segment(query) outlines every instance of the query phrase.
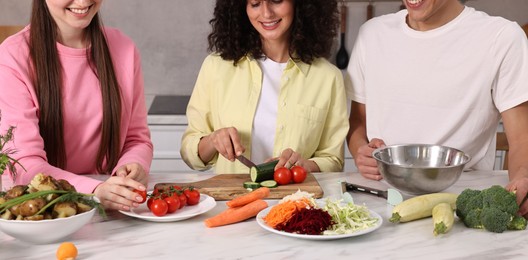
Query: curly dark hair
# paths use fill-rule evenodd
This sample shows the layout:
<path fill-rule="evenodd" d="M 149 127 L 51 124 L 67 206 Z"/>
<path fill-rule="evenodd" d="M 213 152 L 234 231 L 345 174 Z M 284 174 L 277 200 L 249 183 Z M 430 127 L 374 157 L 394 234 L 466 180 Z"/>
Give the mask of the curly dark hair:
<path fill-rule="evenodd" d="M 310 64 L 316 58 L 323 57 L 328 58 L 330 54 L 338 30 L 339 16 L 337 5 L 337 0 L 294 0 L 294 7 L 295 9 L 294 20 L 292 24 L 289 48 L 290 57 L 295 60 Z M 252 25 L 249 20 L 246 10 L 247 0 L 217 0 L 214 12 L 214 17 L 209 22 L 212 27 L 212 32 L 208 35 L 209 51 L 216 52 L 225 60 L 233 60 L 235 65 L 244 56 L 249 54 L 256 58 L 263 57 L 262 45 L 259 33 Z"/>

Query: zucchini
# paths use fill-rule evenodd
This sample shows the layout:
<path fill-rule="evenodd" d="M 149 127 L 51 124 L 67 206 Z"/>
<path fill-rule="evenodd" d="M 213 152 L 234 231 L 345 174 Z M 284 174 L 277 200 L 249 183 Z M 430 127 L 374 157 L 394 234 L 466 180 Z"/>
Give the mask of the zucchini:
<path fill-rule="evenodd" d="M 249 182 L 244 182 L 243 185 L 244 188 L 254 190 L 260 188 L 261 185 L 259 183 L 255 182 L 251 182 L 247 181 Z"/>
<path fill-rule="evenodd" d="M 433 223 L 434 227 L 433 234 L 436 236 L 440 234 L 444 234 L 450 231 L 453 226 L 454 222 L 454 211 L 451 206 L 447 203 L 439 203 L 433 208 L 432 213 Z"/>
<path fill-rule="evenodd" d="M 264 187 L 273 188 L 277 187 L 278 185 L 276 181 L 272 180 L 265 180 L 267 181 L 260 182 L 260 186 Z"/>
<path fill-rule="evenodd" d="M 394 207 L 392 211 L 392 215 L 389 221 L 395 223 L 402 222 L 406 222 L 423 218 L 432 216 L 432 211 L 435 206 L 440 203 L 449 203 L 453 210 L 456 206 L 456 200 L 459 194 L 447 193 L 432 193 L 430 194 L 422 195 L 411 198 L 404 201 Z"/>
<path fill-rule="evenodd" d="M 251 181 L 256 182 L 261 182 L 267 180 L 273 180 L 274 178 L 274 169 L 277 163 L 278 163 L 278 159 L 277 161 L 273 161 L 261 164 L 251 167 L 250 172 Z"/>

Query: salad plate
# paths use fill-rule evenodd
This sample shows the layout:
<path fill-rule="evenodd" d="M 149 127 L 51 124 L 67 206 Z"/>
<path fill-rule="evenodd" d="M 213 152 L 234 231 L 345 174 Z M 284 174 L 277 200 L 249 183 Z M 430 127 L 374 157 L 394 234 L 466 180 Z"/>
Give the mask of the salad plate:
<path fill-rule="evenodd" d="M 377 213 L 369 209 L 371 217 L 378 219 L 375 225 L 369 228 L 363 230 L 359 230 L 355 232 L 345 234 L 329 235 L 312 235 L 292 233 L 287 232 L 283 231 L 277 230 L 268 225 L 263 219 L 269 212 L 273 206 L 271 206 L 258 213 L 256 219 L 258 224 L 264 229 L 273 233 L 289 237 L 311 240 L 331 240 L 340 239 L 357 236 L 363 235 L 374 231 L 381 226 L 383 221 L 381 216 Z"/>
<path fill-rule="evenodd" d="M 171 222 L 184 220 L 204 213 L 210 210 L 216 206 L 216 202 L 214 198 L 204 194 L 200 194 L 200 202 L 196 205 L 189 206 L 185 206 L 173 213 L 170 213 L 164 216 L 155 216 L 148 208 L 146 203 L 141 204 L 140 206 L 130 211 L 118 211 L 121 213 L 128 216 L 148 221 L 157 222 Z"/>

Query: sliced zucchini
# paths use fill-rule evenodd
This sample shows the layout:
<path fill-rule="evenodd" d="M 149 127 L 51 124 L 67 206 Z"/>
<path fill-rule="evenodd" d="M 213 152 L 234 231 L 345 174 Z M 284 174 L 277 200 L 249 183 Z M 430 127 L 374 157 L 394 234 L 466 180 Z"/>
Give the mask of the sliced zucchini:
<path fill-rule="evenodd" d="M 278 185 L 276 181 L 272 180 L 265 180 L 267 181 L 260 182 L 260 186 L 264 187 L 273 188 L 277 187 Z"/>
<path fill-rule="evenodd" d="M 261 182 L 267 180 L 273 180 L 274 178 L 274 169 L 275 167 L 278 162 L 278 159 L 277 161 L 273 161 L 257 165 L 253 167 L 251 167 L 250 172 L 251 181 L 256 182 Z"/>
<path fill-rule="evenodd" d="M 244 188 L 248 189 L 252 189 L 252 190 L 260 188 L 261 185 L 259 183 L 255 182 L 244 182 L 243 185 Z"/>

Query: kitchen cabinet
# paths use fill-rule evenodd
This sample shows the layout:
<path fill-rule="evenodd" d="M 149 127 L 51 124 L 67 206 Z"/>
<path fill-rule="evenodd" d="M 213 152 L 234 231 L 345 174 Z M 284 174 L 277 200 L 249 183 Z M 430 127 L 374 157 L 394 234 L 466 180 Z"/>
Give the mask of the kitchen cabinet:
<path fill-rule="evenodd" d="M 186 125 L 153 125 L 149 125 L 151 136 L 154 148 L 154 154 L 151 169 L 151 173 L 168 173 L 187 172 L 192 171 L 185 163 L 182 159 L 180 154 L 181 138 L 186 127 Z"/>

